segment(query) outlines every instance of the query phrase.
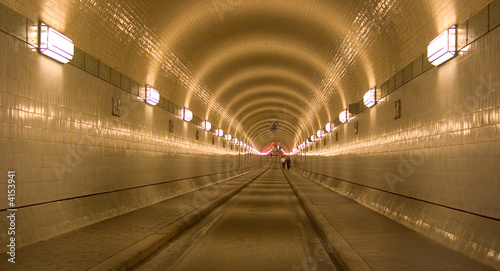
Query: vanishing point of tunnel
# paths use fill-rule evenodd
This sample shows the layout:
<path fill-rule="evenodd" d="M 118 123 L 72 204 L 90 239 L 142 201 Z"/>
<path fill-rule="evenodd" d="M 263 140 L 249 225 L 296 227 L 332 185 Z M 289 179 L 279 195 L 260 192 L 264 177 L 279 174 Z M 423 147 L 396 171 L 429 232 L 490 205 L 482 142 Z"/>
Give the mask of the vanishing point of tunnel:
<path fill-rule="evenodd" d="M 0 271 L 101 270 L 397 270 L 500 270 L 500 27 L 500 0 L 115 0 L 0 0 Z"/>

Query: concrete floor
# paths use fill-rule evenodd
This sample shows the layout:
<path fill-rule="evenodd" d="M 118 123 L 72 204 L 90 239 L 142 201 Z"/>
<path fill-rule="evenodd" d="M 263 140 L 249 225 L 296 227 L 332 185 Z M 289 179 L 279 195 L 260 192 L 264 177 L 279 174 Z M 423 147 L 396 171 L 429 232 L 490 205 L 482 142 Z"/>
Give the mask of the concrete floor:
<path fill-rule="evenodd" d="M 19 249 L 15 265 L 7 262 L 7 254 L 0 255 L 0 270 L 38 271 L 67 270 L 89 270 L 94 271 L 117 270 L 128 270 L 143 261 L 135 270 L 339 270 L 330 260 L 294 192 L 292 185 L 309 215 L 315 210 L 314 220 L 322 234 L 335 249 L 331 254 L 352 270 L 365 270 L 384 271 L 389 270 L 484 271 L 493 269 L 433 241 L 403 226 L 292 171 L 285 171 L 286 178 L 276 165 L 268 171 L 264 168 L 165 201 L 70 232 L 48 240 Z M 358 268 L 360 262 L 365 268 Z"/>
<path fill-rule="evenodd" d="M 326 234 L 334 230 L 338 235 L 364 262 L 367 270 L 382 271 L 390 270 L 401 271 L 414 271 L 418 270 L 425 271 L 485 271 L 494 269 L 478 262 L 462 254 L 432 240 L 350 199 L 336 193 L 316 183 L 293 171 L 285 171 L 288 179 L 296 189 L 301 191 L 303 200 L 305 197 L 320 215 L 326 219 L 324 224 L 319 226 Z M 338 250 L 346 248 L 337 245 L 336 250 L 341 253 L 345 252 Z M 338 239 L 333 238 L 330 242 L 339 244 Z"/>
<path fill-rule="evenodd" d="M 325 251 L 319 240 L 293 191 L 280 170 L 276 165 L 227 202 L 221 206 L 181 236 L 170 243 L 159 253 L 136 270 L 315 270 L 337 270 Z"/>

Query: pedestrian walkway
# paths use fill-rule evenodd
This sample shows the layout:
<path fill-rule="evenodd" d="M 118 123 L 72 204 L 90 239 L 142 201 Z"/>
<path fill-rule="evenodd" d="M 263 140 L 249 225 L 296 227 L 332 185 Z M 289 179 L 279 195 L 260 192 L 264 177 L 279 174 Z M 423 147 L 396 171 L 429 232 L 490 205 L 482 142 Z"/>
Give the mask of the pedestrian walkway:
<path fill-rule="evenodd" d="M 396 270 L 401 271 L 405 270 L 440 271 L 470 271 L 475 270 L 480 271 L 495 270 L 486 266 L 444 246 L 376 212 L 330 190 L 316 183 L 293 171 L 284 170 L 284 173 L 310 216 L 312 216 L 322 235 L 335 250 L 333 254 L 340 259 L 342 265 L 356 271 L 365 270 L 374 270 L 379 271 Z"/>
<path fill-rule="evenodd" d="M 333 271 L 338 270 L 331 261 L 301 205 L 290 186 L 283 176 L 278 163 L 274 163 L 273 167 L 233 197 L 189 229 L 137 269 L 139 271 L 174 270 L 178 271 L 209 270 L 236 270 L 240 271 L 269 270 L 318 270 Z"/>
<path fill-rule="evenodd" d="M 7 262 L 7 254 L 3 253 L 0 257 L 0 270 L 41 271 L 68 270 L 112 270 L 113 268 L 128 269 L 146 257 L 224 201 L 240 191 L 265 171 L 265 169 L 260 169 L 251 172 L 159 203 L 85 227 L 81 229 L 64 234 L 52 239 L 24 247 L 17 250 L 16 263 Z"/>

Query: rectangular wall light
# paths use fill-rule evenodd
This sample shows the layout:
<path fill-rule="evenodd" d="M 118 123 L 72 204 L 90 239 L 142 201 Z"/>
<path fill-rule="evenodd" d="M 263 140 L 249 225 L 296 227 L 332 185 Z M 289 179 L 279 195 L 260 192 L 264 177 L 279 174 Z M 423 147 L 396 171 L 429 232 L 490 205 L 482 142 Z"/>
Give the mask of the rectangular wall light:
<path fill-rule="evenodd" d="M 50 27 L 43 23 L 40 23 L 40 42 L 39 51 L 43 54 L 62 63 L 67 63 L 73 58 L 74 52 L 74 45 L 72 40 Z"/>
<path fill-rule="evenodd" d="M 325 125 L 325 129 L 327 133 L 331 132 L 333 129 L 333 124 L 330 122 Z"/>
<path fill-rule="evenodd" d="M 183 115 L 182 113 L 183 120 L 187 121 L 188 122 L 192 120 L 193 118 L 193 114 L 189 109 L 185 108 L 183 110 Z"/>
<path fill-rule="evenodd" d="M 211 128 L 211 124 L 210 122 L 206 120 L 206 121 L 203 122 L 203 129 L 207 131 L 209 131 Z"/>
<path fill-rule="evenodd" d="M 341 123 L 345 123 L 346 122 L 352 117 L 351 112 L 350 114 L 348 110 L 343 110 L 339 115 L 339 119 Z"/>
<path fill-rule="evenodd" d="M 430 42 L 427 48 L 427 57 L 430 63 L 434 65 L 434 66 L 438 66 L 452 58 L 456 55 L 456 42 L 457 44 L 456 26 L 453 26 L 443 32 Z"/>
<path fill-rule="evenodd" d="M 375 105 L 376 103 L 376 88 L 373 88 L 364 94 L 363 100 L 364 104 L 368 107 L 371 107 Z"/>
<path fill-rule="evenodd" d="M 149 86 L 146 86 L 146 97 L 145 102 L 149 104 L 154 106 L 155 105 L 159 102 L 160 96 L 159 92 Z"/>

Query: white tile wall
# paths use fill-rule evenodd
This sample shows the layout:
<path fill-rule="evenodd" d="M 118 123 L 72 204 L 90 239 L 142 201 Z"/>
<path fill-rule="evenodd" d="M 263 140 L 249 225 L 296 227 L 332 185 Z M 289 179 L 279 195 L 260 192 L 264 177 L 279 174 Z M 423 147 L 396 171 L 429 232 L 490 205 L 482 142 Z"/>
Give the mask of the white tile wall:
<path fill-rule="evenodd" d="M 0 31 L 0 173 L 15 170 L 17 174 L 16 202 L 24 221 L 29 221 L 20 230 L 21 246 L 83 226 L 139 207 L 167 197 L 168 193 L 157 196 L 154 188 L 146 191 L 135 191 L 135 203 L 126 203 L 129 197 L 127 193 L 111 196 L 113 202 L 105 212 L 93 217 L 88 201 L 65 201 L 65 199 L 168 181 L 231 171 L 233 175 L 242 170 L 261 165 L 262 158 L 254 156 L 244 157 L 226 147 L 222 149 L 222 139 L 217 137 L 213 146 L 211 134 L 183 121 L 162 109 L 148 105 L 134 96 L 119 89 L 104 81 L 70 65 L 63 65 L 29 50 L 24 43 Z M 122 98 L 122 117 L 111 116 L 112 96 Z M 0 182 L 0 209 L 7 209 L 6 182 Z M 23 206 L 37 204 L 36 213 L 23 213 Z M 177 193 L 192 190 L 190 183 L 172 190 Z M 169 118 L 175 121 L 174 134 L 168 131 Z M 72 220 L 73 213 L 82 213 L 82 218 Z M 7 237 L 5 232 L 0 232 L 0 243 Z M 200 132 L 200 141 L 195 140 L 196 130 Z M 99 198 L 98 202 L 106 205 L 106 198 Z M 61 219 L 61 213 L 70 216 L 67 220 Z M 55 206 L 46 202 L 59 201 Z M 131 207 L 122 209 L 123 203 Z"/>
<path fill-rule="evenodd" d="M 463 251 L 467 251 L 467 241 L 482 244 L 482 240 L 475 240 L 474 236 L 486 235 L 485 240 L 496 240 L 496 244 L 486 248 L 496 251 L 494 256 L 486 256 L 488 250 L 469 251 L 471 256 L 500 267 L 499 232 L 485 233 L 492 223 L 500 228 L 500 173 L 499 169 L 500 123 L 500 56 L 500 28 L 497 28 L 471 45 L 471 51 L 438 68 L 431 69 L 392 93 L 376 106 L 361 113 L 351 121 L 359 121 L 359 134 L 355 135 L 352 122 L 338 128 L 339 142 L 335 141 L 333 132 L 327 136 L 327 146 L 308 152 L 307 158 L 297 159 L 298 166 L 312 172 L 318 173 L 429 202 L 462 210 L 467 213 L 456 212 L 458 217 L 451 221 L 442 216 L 447 209 L 439 207 L 435 212 L 431 204 L 422 204 L 424 212 L 413 213 L 415 220 L 422 219 L 443 232 L 451 232 L 465 239 L 454 243 L 436 233 L 426 232 L 425 228 L 394 218 L 427 235 Z M 393 102 L 401 98 L 401 119 L 393 120 Z M 396 208 L 408 200 L 401 197 L 395 202 L 389 202 L 386 208 Z M 470 213 L 492 218 L 486 220 Z M 376 203 L 367 201 L 368 206 Z M 471 219 L 475 227 L 470 227 Z"/>

